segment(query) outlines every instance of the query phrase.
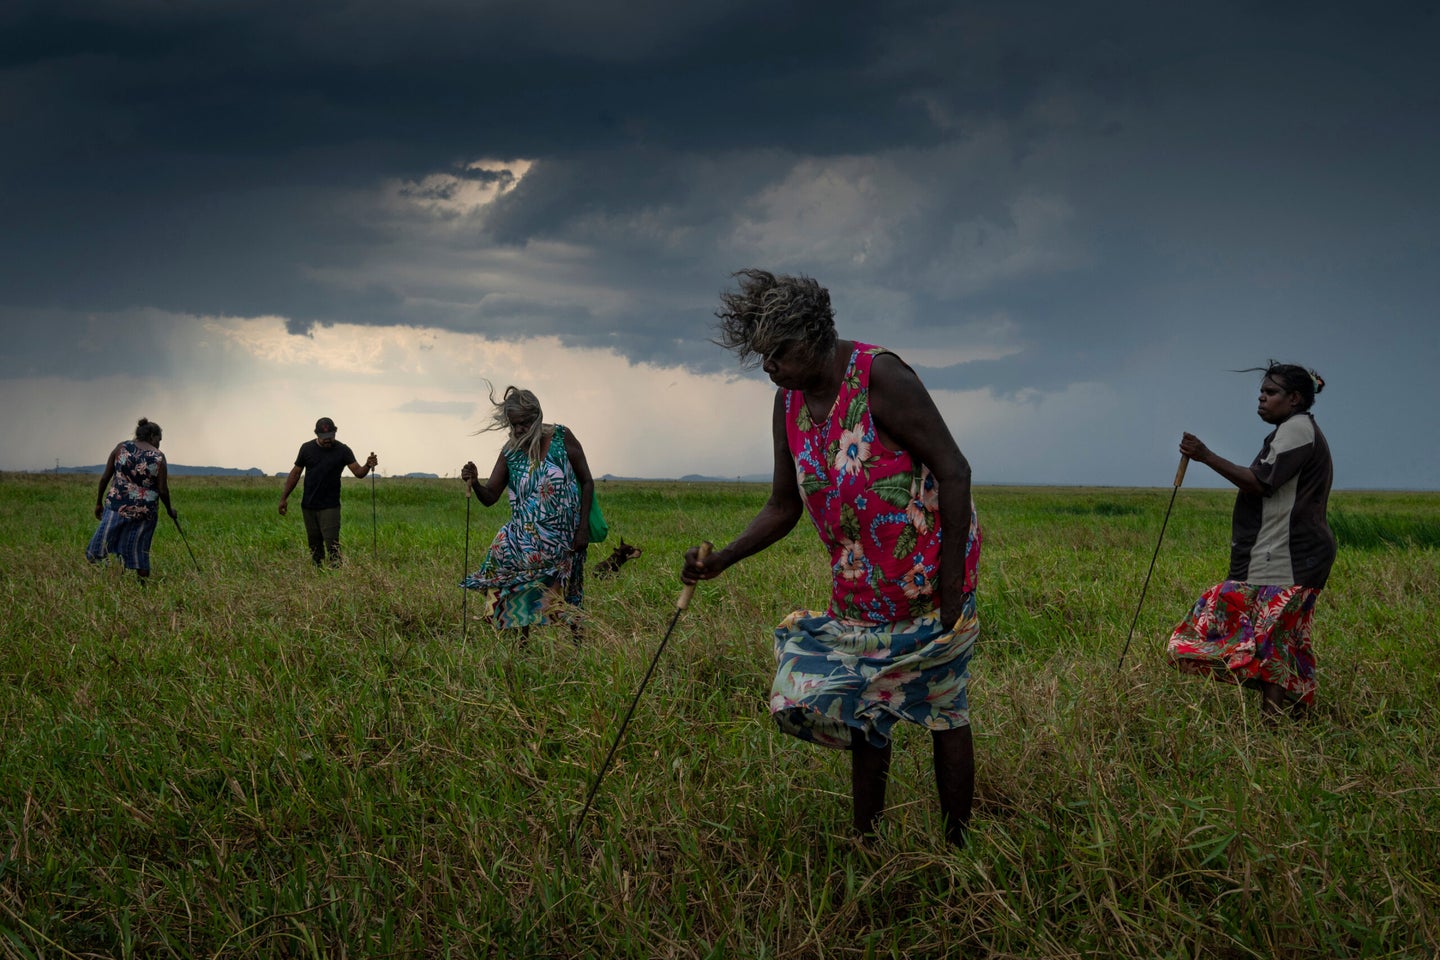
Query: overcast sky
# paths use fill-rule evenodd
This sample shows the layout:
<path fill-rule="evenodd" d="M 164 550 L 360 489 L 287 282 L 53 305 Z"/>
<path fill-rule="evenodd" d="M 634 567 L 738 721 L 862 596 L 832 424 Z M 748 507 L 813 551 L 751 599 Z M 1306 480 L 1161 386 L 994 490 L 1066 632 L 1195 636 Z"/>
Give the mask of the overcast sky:
<path fill-rule="evenodd" d="M 597 474 L 660 477 L 768 473 L 770 386 L 710 341 L 717 295 L 744 266 L 811 275 L 831 289 L 841 334 L 898 350 L 928 384 L 979 481 L 1168 486 L 1186 429 L 1229 458 L 1248 463 L 1268 429 L 1255 415 L 1258 375 L 1230 372 L 1277 358 L 1316 367 L 1328 384 L 1313 410 L 1334 451 L 1337 487 L 1440 487 L 1440 186 L 1440 19 L 1434 4 L 910 2 L 487 0 L 10 0 L 0 10 L 0 397 L 7 409 L 0 470 L 99 463 L 142 415 L 162 424 L 171 462 L 287 470 L 318 416 L 331 416 L 359 457 L 377 451 L 383 474 L 454 473 L 466 459 L 492 463 L 500 435 L 472 436 L 490 413 L 483 380 L 534 388 L 549 420 L 571 425 Z M 1186 482 L 1220 484 L 1207 470 Z"/>

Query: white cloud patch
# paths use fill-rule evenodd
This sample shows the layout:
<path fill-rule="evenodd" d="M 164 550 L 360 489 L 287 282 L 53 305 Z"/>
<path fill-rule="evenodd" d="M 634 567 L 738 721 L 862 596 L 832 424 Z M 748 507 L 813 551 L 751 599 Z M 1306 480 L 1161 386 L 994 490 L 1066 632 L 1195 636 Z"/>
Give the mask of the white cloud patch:
<path fill-rule="evenodd" d="M 1066 270 L 1087 261 L 1087 254 L 1074 233 L 1075 212 L 1070 202 L 1054 188 L 1027 183 L 1023 167 L 1016 168 L 1012 138 L 1001 128 L 989 128 L 968 139 L 931 148 L 884 152 L 868 156 L 797 159 L 786 175 L 749 197 L 736 221 L 729 245 L 751 252 L 751 259 L 785 268 L 796 264 L 823 275 L 851 277 L 853 282 L 899 287 L 940 299 L 963 298 L 1024 277 Z"/>
<path fill-rule="evenodd" d="M 753 259 L 782 267 L 797 263 L 842 265 L 852 267 L 887 263 L 895 254 L 897 231 L 919 214 L 920 193 L 894 164 L 881 157 L 846 157 L 838 158 L 801 158 L 785 178 L 755 194 L 736 224 L 732 241 L 734 247 L 752 251 Z"/>
<path fill-rule="evenodd" d="M 492 204 L 495 200 L 518 187 L 533 166 L 533 161 L 522 159 L 504 161 L 481 159 L 462 164 L 458 172 L 436 172 L 417 179 L 387 181 L 381 191 L 392 210 L 418 210 L 442 218 L 453 218 L 476 214 Z"/>

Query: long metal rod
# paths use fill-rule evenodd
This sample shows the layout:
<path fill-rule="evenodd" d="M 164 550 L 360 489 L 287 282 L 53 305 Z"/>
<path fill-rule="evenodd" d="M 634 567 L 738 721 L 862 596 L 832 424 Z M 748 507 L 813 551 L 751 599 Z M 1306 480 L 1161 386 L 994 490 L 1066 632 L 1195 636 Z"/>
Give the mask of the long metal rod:
<path fill-rule="evenodd" d="M 580 829 L 627 728 L 639 700 L 660 658 L 681 614 L 687 607 L 697 586 L 691 583 L 683 588 L 677 601 L 676 608 L 668 627 L 625 714 L 615 738 L 591 786 L 581 813 L 572 826 L 568 844 L 573 845 Z M 710 552 L 712 544 L 703 541 L 698 552 L 698 558 L 703 560 Z"/>
<path fill-rule="evenodd" d="M 1123 662 L 1128 651 L 1153 571 L 1175 499 L 1183 481 L 1189 458 L 1182 455 L 1173 483 L 1172 492 L 1155 550 L 1147 572 L 1124 648 L 1117 663 L 1117 670 L 1123 667 Z"/>
<path fill-rule="evenodd" d="M 197 573 L 203 576 L 188 542 L 188 539 L 180 525 L 177 512 L 172 518 L 177 530 L 180 534 L 192 561 Z"/>
<path fill-rule="evenodd" d="M 471 592 L 469 588 L 463 586 L 464 579 L 469 576 L 469 569 L 471 514 L 471 491 L 467 483 L 466 496 L 465 553 L 464 569 L 462 571 L 462 588 L 463 592 L 462 607 L 462 644 L 468 638 L 468 597 Z"/>

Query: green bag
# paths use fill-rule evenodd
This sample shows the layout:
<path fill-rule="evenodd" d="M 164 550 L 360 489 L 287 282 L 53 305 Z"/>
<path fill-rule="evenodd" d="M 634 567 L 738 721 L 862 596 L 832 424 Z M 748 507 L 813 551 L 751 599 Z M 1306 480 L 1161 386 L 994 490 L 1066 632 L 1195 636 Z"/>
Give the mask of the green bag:
<path fill-rule="evenodd" d="M 605 540 L 609 532 L 609 528 L 601 510 L 598 497 L 592 494 L 592 501 L 589 516 L 589 543 L 599 543 Z"/>

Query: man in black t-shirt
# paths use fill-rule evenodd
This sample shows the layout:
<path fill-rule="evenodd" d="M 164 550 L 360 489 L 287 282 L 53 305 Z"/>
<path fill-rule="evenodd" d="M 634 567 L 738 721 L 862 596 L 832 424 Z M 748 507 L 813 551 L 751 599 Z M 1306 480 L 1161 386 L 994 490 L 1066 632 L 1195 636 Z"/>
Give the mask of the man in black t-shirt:
<path fill-rule="evenodd" d="M 305 479 L 301 505 L 312 559 L 317 566 L 321 565 L 328 553 L 332 566 L 340 563 L 339 535 L 341 518 L 340 497 L 342 470 L 347 466 L 355 477 L 363 478 L 378 464 L 378 458 L 372 450 L 362 468 L 348 445 L 335 441 L 337 426 L 329 417 L 317 421 L 315 428 L 316 439 L 302 444 L 287 479 L 279 504 L 279 514 L 287 515 L 287 500 L 303 473 Z"/>

